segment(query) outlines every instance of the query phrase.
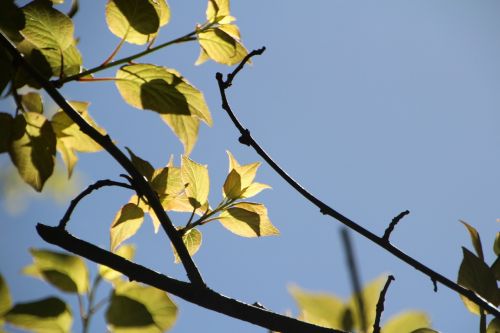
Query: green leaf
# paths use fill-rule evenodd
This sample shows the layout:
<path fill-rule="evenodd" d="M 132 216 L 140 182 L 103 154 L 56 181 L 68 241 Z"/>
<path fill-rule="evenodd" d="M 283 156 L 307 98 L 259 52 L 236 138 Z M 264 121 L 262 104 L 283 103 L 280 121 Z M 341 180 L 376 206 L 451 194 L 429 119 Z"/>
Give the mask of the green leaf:
<path fill-rule="evenodd" d="M 99 272 L 100 276 L 104 279 L 112 282 L 119 278 L 122 274 L 123 273 L 121 273 L 103 265 L 98 265 Z M 130 244 L 126 244 L 122 246 L 114 253 L 128 260 L 132 260 L 135 254 L 135 246 Z"/>
<path fill-rule="evenodd" d="M 428 327 L 430 326 L 430 321 L 428 317 L 425 313 L 417 311 L 406 311 L 392 317 L 383 325 L 381 333 L 391 333 L 412 332 L 415 330 Z"/>
<path fill-rule="evenodd" d="M 38 113 L 42 114 L 43 112 L 43 107 L 41 95 L 37 93 L 33 92 L 29 92 L 29 93 L 22 95 L 21 96 L 21 103 L 25 111 Z"/>
<path fill-rule="evenodd" d="M 181 169 L 181 177 L 184 184 L 186 193 L 193 208 L 198 208 L 206 204 L 208 197 L 210 184 L 209 179 L 208 170 L 206 165 L 202 165 L 193 161 L 186 156 L 182 156 Z"/>
<path fill-rule="evenodd" d="M 240 236 L 247 237 L 255 237 L 276 235 L 280 234 L 278 230 L 270 221 L 267 214 L 267 210 L 264 205 L 257 203 L 241 202 L 232 206 L 220 214 L 218 218 L 221 224 L 230 231 Z"/>
<path fill-rule="evenodd" d="M 307 322 L 330 328 L 343 329 L 343 314 L 345 310 L 344 302 L 336 296 L 324 293 L 314 293 L 305 291 L 296 286 L 292 286 L 287 288 L 297 304 L 301 314 L 300 318 Z"/>
<path fill-rule="evenodd" d="M 50 250 L 30 249 L 31 254 L 33 258 L 33 264 L 24 268 L 23 273 L 30 276 L 37 277 L 51 284 L 60 290 L 64 292 L 76 293 L 83 294 L 87 292 L 89 287 L 89 272 L 84 262 L 80 257 Z"/>
<path fill-rule="evenodd" d="M 6 113 L 0 112 L 0 153 L 2 153 L 7 152 L 9 147 L 11 143 L 11 136 L 13 125 L 13 118 L 10 114 Z"/>
<path fill-rule="evenodd" d="M 80 130 L 80 127 L 60 109 L 53 116 L 51 120 L 52 126 L 57 138 L 57 149 L 61 154 L 63 160 L 67 167 L 69 176 L 71 175 L 78 158 L 74 151 L 83 152 L 94 152 L 101 151 L 103 148 L 91 138 Z M 89 103 L 85 102 L 71 101 L 70 103 L 77 112 L 81 115 L 83 119 L 102 134 L 106 133 L 103 129 L 96 124 L 87 111 Z"/>
<path fill-rule="evenodd" d="M 50 3 L 42 0 L 36 0 L 24 7 L 23 10 L 25 17 L 25 25 L 21 32 L 24 38 L 31 42 L 39 49 L 54 49 L 59 50 L 60 54 L 73 43 L 73 39 L 74 27 L 71 19 L 64 14 L 53 8 Z"/>
<path fill-rule="evenodd" d="M 486 332 L 487 333 L 500 333 L 500 318 L 493 318 L 488 325 Z"/>
<path fill-rule="evenodd" d="M 110 304 L 106 313 L 106 318 L 109 330 L 114 333 L 128 333 L 132 332 L 141 333 L 160 333 L 165 331 L 172 327 L 175 322 L 177 315 L 177 308 L 165 292 L 149 286 L 144 286 L 134 282 L 128 283 L 124 282 L 118 284 L 112 295 Z"/>
<path fill-rule="evenodd" d="M 149 42 L 156 37 L 160 25 L 164 25 L 169 21 L 170 13 L 167 5 L 164 0 L 109 0 L 106 6 L 106 22 L 111 32 L 121 39 L 125 39 L 129 43 L 141 45 Z"/>
<path fill-rule="evenodd" d="M 152 179 L 154 171 L 155 171 L 154 167 L 147 161 L 142 159 L 136 155 L 127 147 L 126 148 L 128 152 L 131 157 L 131 159 L 132 163 L 147 180 L 149 181 Z"/>
<path fill-rule="evenodd" d="M 81 72 L 82 68 L 82 58 L 79 50 L 76 45 L 76 41 L 73 41 L 62 53 L 56 49 L 45 49 L 41 50 L 42 53 L 46 60 L 50 65 L 52 72 L 53 76 L 61 77 L 65 77 L 77 74 Z"/>
<path fill-rule="evenodd" d="M 219 27 L 220 28 L 213 28 L 200 32 L 197 34 L 200 45 L 209 57 L 216 62 L 222 64 L 231 66 L 240 63 L 248 53 L 246 49 L 240 41 Z"/>
<path fill-rule="evenodd" d="M 0 275 L 0 318 L 10 309 L 12 305 L 12 301 L 8 287 L 8 286 L 2 275 Z"/>
<path fill-rule="evenodd" d="M 177 71 L 164 67 L 147 64 L 126 65 L 119 69 L 116 76 L 116 85 L 121 95 L 127 103 L 137 108 L 151 110 L 160 114 L 164 121 L 168 124 L 184 145 L 186 155 L 192 150 L 197 138 L 199 120 L 203 120 L 207 125 L 212 125 L 212 119 L 204 98 L 203 94 L 180 75 Z"/>
<path fill-rule="evenodd" d="M 184 234 L 183 233 L 182 239 L 187 249 L 189 254 L 192 256 L 198 251 L 201 246 L 202 242 L 202 234 L 198 229 L 194 228 L 187 230 Z M 181 262 L 180 258 L 177 253 L 177 252 L 174 247 L 173 249 L 174 255 L 174 261 L 175 263 L 179 263 Z"/>
<path fill-rule="evenodd" d="M 12 142 L 9 148 L 9 152 L 11 159 L 24 181 L 33 187 L 36 191 L 41 192 L 46 181 L 52 174 L 54 169 L 56 146 L 56 137 L 49 121 L 41 114 L 31 112 L 27 112 L 17 116 L 13 121 L 12 136 Z"/>
<path fill-rule="evenodd" d="M 126 203 L 116 215 L 110 229 L 111 245 L 111 250 L 115 251 L 121 243 L 134 235 L 143 223 L 144 215 L 144 211 L 134 203 Z"/>
<path fill-rule="evenodd" d="M 248 198 L 257 194 L 261 191 L 267 188 L 271 188 L 268 185 L 259 183 L 253 183 L 257 170 L 261 163 L 253 163 L 244 165 L 240 165 L 231 153 L 227 151 L 229 159 L 229 173 L 225 181 L 223 188 L 223 196 L 232 199 Z"/>
<path fill-rule="evenodd" d="M 484 258 L 481 241 L 480 236 L 476 229 L 466 222 L 462 220 L 460 220 L 460 221 L 467 229 L 470 235 L 473 246 L 476 252 L 476 253 L 481 260 L 484 260 Z"/>
<path fill-rule="evenodd" d="M 464 247 L 462 247 L 463 251 L 463 259 L 459 270 L 457 282 L 462 286 L 473 291 L 487 300 L 496 305 L 498 305 L 497 294 L 497 284 L 492 270 L 480 259 Z M 480 314 L 480 309 L 477 305 L 464 296 L 460 295 L 467 309 L 471 312 L 478 315 Z"/>
<path fill-rule="evenodd" d="M 35 45 L 29 41 L 24 39 L 16 45 L 17 49 L 24 55 L 26 60 L 34 67 L 35 67 L 40 74 L 43 78 L 48 79 L 53 75 L 53 71 L 52 66 L 47 59 L 44 53 L 54 52 L 57 54 L 58 50 L 53 48 L 45 49 L 43 50 L 37 49 Z M 22 68 L 18 68 L 14 80 L 14 86 L 18 88 L 22 87 L 27 84 L 31 87 L 38 89 L 42 89 L 41 88 L 40 84 L 28 73 Z"/>
<path fill-rule="evenodd" d="M 494 245 L 493 248 L 494 253 L 498 256 L 500 256 L 500 232 L 497 232 L 495 239 Z"/>
<path fill-rule="evenodd" d="M 376 305 L 378 302 L 382 288 L 388 278 L 385 276 L 381 276 L 376 279 L 372 281 L 365 285 L 361 293 L 363 299 L 365 312 L 364 315 L 368 327 L 372 327 L 375 320 L 376 310 Z M 348 304 L 353 314 L 354 327 L 357 329 L 361 329 L 361 317 L 357 303 L 355 295 L 352 295 L 349 300 Z"/>
<path fill-rule="evenodd" d="M 55 332 L 62 333 L 70 332 L 72 321 L 72 316 L 71 311 L 65 302 L 55 297 L 51 297 L 40 300 L 26 303 L 21 303 L 17 304 L 6 314 L 5 318 L 8 323 L 12 325 L 39 333 L 51 333 Z"/>

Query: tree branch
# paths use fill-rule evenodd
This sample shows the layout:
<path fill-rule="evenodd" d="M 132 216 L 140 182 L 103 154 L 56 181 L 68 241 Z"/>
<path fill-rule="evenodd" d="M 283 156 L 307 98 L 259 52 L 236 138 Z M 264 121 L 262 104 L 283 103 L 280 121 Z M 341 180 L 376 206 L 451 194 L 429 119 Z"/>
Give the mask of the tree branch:
<path fill-rule="evenodd" d="M 387 242 L 383 238 L 376 235 L 360 225 L 340 213 L 320 200 L 303 187 L 283 170 L 252 137 L 249 130 L 243 126 L 232 110 L 228 102 L 226 94 L 227 82 L 223 80 L 223 73 L 217 72 L 216 76 L 222 101 L 222 107 L 226 112 L 241 135 L 239 139 L 240 143 L 250 146 L 265 160 L 268 165 L 292 187 L 306 199 L 319 208 L 322 214 L 330 216 L 363 236 L 414 268 L 422 272 L 433 280 L 441 283 L 447 287 L 464 296 L 487 311 L 495 316 L 500 318 L 500 310 L 493 305 L 477 295 L 472 291 L 461 286 L 423 264 Z M 235 71 L 228 75 L 233 80 Z"/>
<path fill-rule="evenodd" d="M 145 267 L 129 261 L 113 253 L 100 248 L 92 244 L 74 237 L 65 230 L 55 227 L 38 224 L 37 229 L 40 236 L 47 242 L 58 246 L 68 251 L 92 261 L 109 267 L 124 274 L 132 281 L 137 281 L 154 287 L 177 296 L 187 301 L 231 317 L 238 319 L 275 331 L 283 332 L 320 333 L 346 333 L 342 331 L 322 327 L 272 312 L 255 305 L 250 305 L 222 295 L 208 288 L 192 283 L 180 281 L 153 271 Z"/>
<path fill-rule="evenodd" d="M 130 176 L 132 180 L 132 185 L 139 195 L 147 198 L 148 202 L 158 218 L 164 230 L 167 234 L 176 250 L 186 271 L 188 277 L 190 281 L 201 286 L 205 286 L 203 279 L 181 238 L 170 219 L 164 210 L 157 195 L 147 181 L 135 167 L 125 154 L 115 145 L 109 135 L 103 135 L 88 123 L 65 99 L 54 86 L 53 84 L 42 77 L 35 68 L 24 59 L 24 57 L 2 32 L 0 32 L 0 43 L 13 58 L 15 65 L 21 66 L 37 81 L 56 103 L 75 123 L 79 125 L 81 131 L 86 134 L 105 149 L 127 172 Z"/>
<path fill-rule="evenodd" d="M 386 295 L 388 288 L 391 282 L 395 280 L 394 276 L 390 275 L 389 275 L 385 284 L 381 292 L 380 293 L 379 299 L 376 306 L 376 313 L 375 320 L 373 326 L 373 333 L 380 333 L 380 322 L 382 313 L 384 310 L 385 295 Z"/>
<path fill-rule="evenodd" d="M 411 212 L 409 210 L 405 210 L 392 219 L 391 223 L 389 225 L 386 229 L 382 238 L 387 242 L 389 242 L 389 238 L 395 227 L 400 221 L 403 218 Z"/>

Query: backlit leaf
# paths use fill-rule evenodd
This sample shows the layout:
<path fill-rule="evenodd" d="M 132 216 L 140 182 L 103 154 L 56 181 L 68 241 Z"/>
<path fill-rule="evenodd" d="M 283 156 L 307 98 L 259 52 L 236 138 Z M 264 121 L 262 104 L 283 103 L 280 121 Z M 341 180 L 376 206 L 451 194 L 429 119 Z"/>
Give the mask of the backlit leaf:
<path fill-rule="evenodd" d="M 257 194 L 261 191 L 267 188 L 271 188 L 268 185 L 259 183 L 253 183 L 257 170 L 261 163 L 252 163 L 241 166 L 231 153 L 227 151 L 229 159 L 229 173 L 223 187 L 223 196 L 231 199 L 248 198 Z"/>
<path fill-rule="evenodd" d="M 412 333 L 439 333 L 438 331 L 428 328 L 420 328 L 418 329 L 417 329 L 411 332 Z"/>
<path fill-rule="evenodd" d="M 229 0 L 208 0 L 208 4 L 206 12 L 206 17 L 208 21 L 216 21 L 217 18 L 222 17 L 229 16 L 230 14 L 230 7 Z"/>
<path fill-rule="evenodd" d="M 61 53 L 73 43 L 73 37 L 74 27 L 71 19 L 64 14 L 55 9 L 46 1 L 37 0 L 32 2 L 23 8 L 25 19 L 25 25 L 21 32 L 22 35 L 39 49 L 57 49 Z"/>
<path fill-rule="evenodd" d="M 52 75 L 59 77 L 65 77 L 80 73 L 82 69 L 82 59 L 81 54 L 76 45 L 76 41 L 73 41 L 62 53 L 62 57 L 60 51 L 56 49 L 45 49 L 41 50 L 41 52 L 50 66 L 52 70 Z"/>
<path fill-rule="evenodd" d="M 99 269 L 99 273 L 103 279 L 105 279 L 109 281 L 113 281 L 119 278 L 122 274 L 123 273 L 121 273 L 103 265 L 98 265 Z M 130 244 L 126 244 L 122 246 L 114 253 L 128 260 L 132 260 L 135 254 L 135 246 Z"/>
<path fill-rule="evenodd" d="M 202 242 L 202 236 L 201 232 L 197 229 L 196 228 L 192 228 L 187 231 L 183 234 L 182 239 L 187 249 L 189 254 L 192 256 L 198 251 L 201 246 Z M 180 263 L 180 259 L 174 247 L 173 249 L 174 253 L 175 263 Z"/>
<path fill-rule="evenodd" d="M 430 326 L 430 321 L 428 317 L 425 313 L 416 311 L 407 311 L 396 315 L 390 318 L 383 326 L 381 332 L 384 333 L 391 333 L 412 332 L 415 330 L 428 327 Z"/>
<path fill-rule="evenodd" d="M 384 284 L 387 279 L 386 276 L 381 276 L 365 285 L 361 293 L 364 303 L 365 314 L 363 314 L 366 320 L 368 327 L 372 327 L 375 319 L 376 311 L 376 305 L 378 302 L 380 296 L 380 292 Z M 348 303 L 353 315 L 354 325 L 355 328 L 360 329 L 361 327 L 361 315 L 359 312 L 355 295 L 352 295 L 350 298 Z"/>
<path fill-rule="evenodd" d="M 476 252 L 476 253 L 481 260 L 484 260 L 484 258 L 481 241 L 480 236 L 476 229 L 472 226 L 466 222 L 462 220 L 459 221 L 467 228 L 467 229 L 470 235 L 473 246 Z"/>
<path fill-rule="evenodd" d="M 68 174 L 71 175 L 74 165 L 77 160 L 76 151 L 81 152 L 94 152 L 101 151 L 103 148 L 91 138 L 80 130 L 79 126 L 61 110 L 58 110 L 53 116 L 51 120 L 52 126 L 57 138 L 57 149 L 61 154 L 68 169 Z M 77 112 L 81 115 L 83 119 L 102 134 L 106 133 L 103 129 L 96 124 L 87 111 L 89 103 L 85 102 L 71 101 L 70 103 Z"/>
<path fill-rule="evenodd" d="M 500 331 L 500 318 L 493 318 L 488 325 L 486 332 L 487 333 L 499 333 Z"/>
<path fill-rule="evenodd" d="M 185 190 L 191 204 L 194 208 L 198 208 L 202 206 L 207 202 L 209 191 L 209 178 L 207 166 L 197 163 L 185 156 L 183 156 L 181 166 L 181 174 L 182 180 L 185 186 Z"/>
<path fill-rule="evenodd" d="M 276 235 L 280 233 L 277 228 L 270 221 L 267 214 L 267 210 L 264 205 L 256 203 L 241 202 L 234 205 L 221 213 L 218 218 L 223 226 L 230 231 L 240 236 L 247 237 L 255 237 Z"/>
<path fill-rule="evenodd" d="M 473 291 L 494 304 L 498 306 L 497 291 L 497 284 L 493 273 L 489 267 L 480 259 L 464 247 L 462 247 L 463 251 L 463 259 L 459 270 L 457 282 L 462 286 Z M 465 305 L 469 311 L 478 315 L 480 314 L 480 310 L 477 305 L 464 296 L 460 295 Z"/>
<path fill-rule="evenodd" d="M 127 103 L 137 108 L 151 110 L 159 113 L 179 138 L 184 145 L 186 155 L 190 152 L 197 138 L 199 120 L 203 120 L 207 125 L 212 125 L 212 119 L 204 98 L 203 94 L 180 75 L 177 71 L 164 67 L 147 64 L 137 64 L 124 66 L 118 70 L 116 85 L 121 95 Z"/>
<path fill-rule="evenodd" d="M 0 275 L 0 318 L 10 309 L 12 304 L 12 300 L 9 291 L 8 286 L 2 275 Z"/>
<path fill-rule="evenodd" d="M 13 121 L 12 136 L 11 134 L 12 142 L 9 149 L 10 157 L 24 181 L 40 192 L 43 188 L 46 181 L 51 175 L 54 169 L 56 146 L 56 137 L 49 121 L 41 114 L 31 112 L 27 112 L 17 116 Z"/>
<path fill-rule="evenodd" d="M 15 4 L 13 0 L 4 0 L 0 2 L 0 30 L 4 32 L 10 40 L 16 43 L 22 40 L 23 38 L 19 33 L 20 29 L 21 31 L 25 25 L 25 18 L 23 13 L 21 9 Z"/>
<path fill-rule="evenodd" d="M 65 302 L 55 297 L 51 297 L 40 300 L 26 303 L 21 303 L 17 304 L 6 314 L 5 318 L 8 323 L 14 326 L 40 333 L 51 333 L 55 332 L 62 333 L 70 332 L 72 323 L 72 316 L 71 311 Z"/>
<path fill-rule="evenodd" d="M 30 249 L 31 254 L 33 258 L 33 264 L 24 268 L 23 271 L 24 274 L 40 278 L 56 287 L 60 290 L 66 292 L 83 294 L 87 292 L 89 287 L 89 273 L 84 261 L 80 257 L 50 250 Z"/>
<path fill-rule="evenodd" d="M 247 188 L 243 189 L 243 194 L 242 192 L 241 198 L 249 198 L 254 196 L 261 192 L 262 190 L 271 188 L 269 185 L 261 183 L 253 182 L 255 183 L 250 184 Z"/>
<path fill-rule="evenodd" d="M 37 93 L 33 92 L 29 92 L 29 93 L 22 95 L 21 96 L 21 103 L 25 111 L 33 112 L 42 114 L 43 112 L 43 107 L 41 95 Z"/>
<path fill-rule="evenodd" d="M 234 169 L 232 169 L 227 176 L 225 182 L 223 186 L 223 193 L 224 197 L 226 197 L 230 199 L 236 199 L 240 198 L 242 194 L 241 181 L 241 177 L 238 172 Z"/>
<path fill-rule="evenodd" d="M 198 57 L 196 61 L 195 60 L 195 65 L 200 65 L 204 63 L 209 60 L 210 60 L 210 58 L 203 48 L 200 45 L 200 52 Z M 10 63 L 9 64 L 10 66 Z"/>
<path fill-rule="evenodd" d="M 110 229 L 111 245 L 111 250 L 115 251 L 121 243 L 134 235 L 143 223 L 144 215 L 144 211 L 134 203 L 128 203 L 124 205 L 116 215 Z"/>
<path fill-rule="evenodd" d="M 156 35 L 160 26 L 160 18 L 162 26 L 168 22 L 170 15 L 168 8 L 164 0 L 109 0 L 106 6 L 106 21 L 111 32 L 121 39 L 125 39 L 127 42 L 141 45 L 151 41 Z"/>
<path fill-rule="evenodd" d="M 177 307 L 171 300 L 166 293 L 158 289 L 133 282 L 118 283 L 111 297 L 111 301 L 106 313 L 106 320 L 110 331 L 114 333 L 129 333 L 133 332 L 140 333 L 161 333 L 172 327 L 175 322 L 177 315 Z"/>
<path fill-rule="evenodd" d="M 198 33 L 198 40 L 202 48 L 211 59 L 218 63 L 231 66 L 240 63 L 248 53 L 248 52 L 241 42 L 220 28 L 212 28 Z"/>
<path fill-rule="evenodd" d="M 131 159 L 132 163 L 146 179 L 151 180 L 154 172 L 155 170 L 153 166 L 147 161 L 142 159 L 136 155 L 127 147 L 126 148 L 128 152 L 131 157 Z"/>
<path fill-rule="evenodd" d="M 294 299 L 301 313 L 301 318 L 308 322 L 330 328 L 341 329 L 343 328 L 343 314 L 345 310 L 344 302 L 336 296 L 324 293 L 314 293 L 305 291 L 296 286 L 292 286 L 288 288 L 290 293 Z"/>
<path fill-rule="evenodd" d="M 500 256 L 500 232 L 497 232 L 496 234 L 495 241 L 493 246 L 493 250 L 496 255 L 499 256 Z"/>
<path fill-rule="evenodd" d="M 13 125 L 13 118 L 10 114 L 6 113 L 0 112 L 0 153 L 2 153 L 7 152 L 11 142 L 11 136 Z"/>

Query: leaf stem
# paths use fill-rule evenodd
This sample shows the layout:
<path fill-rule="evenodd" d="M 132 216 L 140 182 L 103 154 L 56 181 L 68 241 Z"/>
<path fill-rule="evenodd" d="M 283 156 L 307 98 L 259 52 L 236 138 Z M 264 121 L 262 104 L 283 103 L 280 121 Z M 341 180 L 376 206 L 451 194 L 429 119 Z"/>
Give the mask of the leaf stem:
<path fill-rule="evenodd" d="M 117 54 L 123 45 L 126 39 L 128 32 L 127 30 L 127 32 L 120 41 L 116 47 L 110 55 L 101 65 L 102 66 L 106 65 L 113 60 L 113 59 Z"/>

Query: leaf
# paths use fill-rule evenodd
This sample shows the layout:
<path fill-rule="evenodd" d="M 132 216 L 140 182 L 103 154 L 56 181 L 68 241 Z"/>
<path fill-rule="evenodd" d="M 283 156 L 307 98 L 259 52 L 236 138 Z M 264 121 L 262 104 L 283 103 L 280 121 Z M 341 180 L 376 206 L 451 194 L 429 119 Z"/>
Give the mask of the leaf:
<path fill-rule="evenodd" d="M 82 69 L 82 58 L 79 50 L 76 45 L 76 41 L 73 41 L 62 53 L 56 49 L 44 49 L 40 51 L 50 65 L 52 72 L 52 76 L 65 77 L 80 73 Z"/>
<path fill-rule="evenodd" d="M 255 183 L 250 184 L 247 188 L 243 189 L 243 194 L 242 192 L 241 198 L 249 198 L 254 196 L 261 192 L 262 190 L 272 188 L 269 185 L 255 182 Z"/>
<path fill-rule="evenodd" d="M 164 121 L 168 124 L 184 145 L 186 155 L 191 151 L 197 138 L 199 119 L 211 126 L 212 122 L 211 116 L 202 93 L 181 76 L 177 71 L 164 67 L 147 64 L 126 65 L 119 69 L 116 76 L 116 85 L 123 99 L 129 104 L 137 108 L 151 110 L 160 114 Z"/>
<path fill-rule="evenodd" d="M 112 282 L 117 279 L 123 274 L 121 273 L 103 265 L 98 265 L 99 271 L 99 275 L 104 279 Z M 130 244 L 126 244 L 122 246 L 114 253 L 128 260 L 132 260 L 135 254 L 135 246 Z"/>
<path fill-rule="evenodd" d="M 21 32 L 24 38 L 31 42 L 39 49 L 56 49 L 61 53 L 72 44 L 73 40 L 74 27 L 71 19 L 64 14 L 53 8 L 50 3 L 42 0 L 36 0 L 24 7 L 23 10 L 25 17 L 25 25 Z"/>
<path fill-rule="evenodd" d="M 381 333 L 391 333 L 412 332 L 418 329 L 425 328 L 430 326 L 430 321 L 428 317 L 425 313 L 417 311 L 406 311 L 392 317 L 383 325 Z"/>
<path fill-rule="evenodd" d="M 412 333 L 439 333 L 438 331 L 428 328 L 420 328 L 418 329 L 417 329 L 411 332 Z"/>
<path fill-rule="evenodd" d="M 491 271 L 492 271 L 494 275 L 496 280 L 499 281 L 500 281 L 500 257 L 497 257 L 497 258 L 494 263 L 493 263 L 491 267 Z"/>
<path fill-rule="evenodd" d="M 493 318 L 488 325 L 486 332 L 487 333 L 500 333 L 500 318 Z"/>
<path fill-rule="evenodd" d="M 21 103 L 25 111 L 38 113 L 42 114 L 43 112 L 43 107 L 41 95 L 37 93 L 33 92 L 29 92 L 29 93 L 22 95 L 21 96 Z"/>
<path fill-rule="evenodd" d="M 115 251 L 121 243 L 134 235 L 143 223 L 144 213 L 142 209 L 133 203 L 126 203 L 116 215 L 111 226 L 110 232 L 111 242 L 111 251 Z"/>
<path fill-rule="evenodd" d="M 494 253 L 498 256 L 500 256 L 500 232 L 497 232 L 495 239 L 494 245 L 493 248 Z"/>
<path fill-rule="evenodd" d="M 25 18 L 23 13 L 21 9 L 15 4 L 13 0 L 2 0 L 0 3 L 0 30 L 4 32 L 10 40 L 16 43 L 22 40 L 23 38 L 19 33 L 20 29 L 21 31 L 25 25 Z"/>
<path fill-rule="evenodd" d="M 141 45 L 150 42 L 156 35 L 161 24 L 164 25 L 168 22 L 170 15 L 168 8 L 164 0 L 109 0 L 106 6 L 106 22 L 111 32 L 121 39 L 125 39 L 129 43 Z"/>
<path fill-rule="evenodd" d="M 40 333 L 47 333 L 58 332 L 63 333 L 70 332 L 72 321 L 72 316 L 71 311 L 65 302 L 55 297 L 50 297 L 41 300 L 25 303 L 16 304 L 5 316 L 6 321 L 10 324 L 18 327 Z"/>
<path fill-rule="evenodd" d="M 195 60 L 195 65 L 197 66 L 202 64 L 209 60 L 210 60 L 210 58 L 204 49 L 200 46 L 200 52 L 198 57 L 196 61 Z"/>
<path fill-rule="evenodd" d="M 182 156 L 181 169 L 181 176 L 185 189 L 187 195 L 192 206 L 196 209 L 206 204 L 208 197 L 210 184 L 207 166 L 195 162 L 185 156 Z"/>
<path fill-rule="evenodd" d="M 16 48 L 24 55 L 26 60 L 34 67 L 35 67 L 42 77 L 48 80 L 54 73 L 52 68 L 53 64 L 51 65 L 43 52 L 48 53 L 52 52 L 53 53 L 59 54 L 57 49 L 52 48 L 41 50 L 36 48 L 34 44 L 24 38 L 23 40 L 16 45 Z M 38 89 L 41 89 L 40 84 L 28 73 L 22 68 L 18 68 L 13 81 L 15 88 L 20 88 L 27 84 L 31 87 Z"/>
<path fill-rule="evenodd" d="M 13 125 L 13 118 L 10 114 L 6 113 L 0 112 L 0 153 L 2 153 L 7 152 L 11 142 L 11 136 Z"/>
<path fill-rule="evenodd" d="M 188 253 L 192 256 L 198 251 L 201 246 L 202 242 L 202 234 L 198 229 L 194 228 L 187 230 L 182 236 L 182 239 L 188 251 Z M 175 249 L 176 248 L 173 248 L 174 256 L 174 262 L 177 263 L 181 263 L 180 258 L 177 253 Z"/>
<path fill-rule="evenodd" d="M 89 272 L 84 262 L 80 257 L 50 250 L 30 249 L 31 254 L 33 258 L 33 264 L 24 268 L 23 273 L 30 276 L 37 277 L 51 284 L 55 287 L 64 292 L 84 294 L 88 291 L 89 285 Z"/>
<path fill-rule="evenodd" d="M 12 141 L 9 152 L 12 161 L 17 168 L 19 173 L 25 182 L 32 186 L 38 193 L 42 190 L 46 180 L 50 177 L 53 172 L 55 160 L 56 144 L 56 138 L 50 122 L 41 114 L 31 112 L 27 112 L 17 116 L 13 121 L 12 136 Z"/>
<path fill-rule="evenodd" d="M 248 53 L 248 52 L 241 42 L 220 28 L 213 28 L 197 33 L 199 43 L 208 56 L 213 60 L 218 63 L 231 66 L 240 63 Z"/>
<path fill-rule="evenodd" d="M 131 157 L 131 159 L 132 163 L 147 180 L 149 181 L 152 179 L 154 171 L 155 171 L 154 167 L 147 161 L 142 159 L 136 155 L 127 147 L 126 148 L 128 152 Z"/>
<path fill-rule="evenodd" d="M 376 305 L 378 302 L 380 296 L 380 292 L 387 278 L 386 276 L 381 276 L 376 279 L 372 281 L 365 285 L 361 293 L 364 303 L 365 314 L 364 315 L 368 327 L 372 327 L 375 320 L 376 310 Z M 361 327 L 361 317 L 357 303 L 355 295 L 352 295 L 349 300 L 348 304 L 353 314 L 354 326 L 355 328 L 360 329 Z"/>
<path fill-rule="evenodd" d="M 229 0 L 208 0 L 208 4 L 206 12 L 206 17 L 208 21 L 212 22 L 217 21 L 217 18 L 222 17 L 229 16 L 230 14 L 230 7 Z"/>
<path fill-rule="evenodd" d="M 110 304 L 106 313 L 106 320 L 108 324 L 108 329 L 114 333 L 128 333 L 132 332 L 141 333 L 160 333 L 165 331 L 172 327 L 175 322 L 177 315 L 177 308 L 165 292 L 149 286 L 144 286 L 134 282 L 128 283 L 124 282 L 118 284 L 112 295 Z"/>
<path fill-rule="evenodd" d="M 296 286 L 290 286 L 288 289 L 295 301 L 301 313 L 301 318 L 307 322 L 330 328 L 343 329 L 343 314 L 345 310 L 344 302 L 336 296 L 324 293 L 314 293 L 305 291 Z"/>
<path fill-rule="evenodd" d="M 476 253 L 481 260 L 484 260 L 484 257 L 480 238 L 479 234 L 476 229 L 466 222 L 462 220 L 459 221 L 467 228 L 467 229 L 470 235 L 472 243 L 476 252 Z"/>
<path fill-rule="evenodd" d="M 229 173 L 223 187 L 223 196 L 232 199 L 248 198 L 257 194 L 261 191 L 267 188 L 271 188 L 268 185 L 259 183 L 253 183 L 257 170 L 260 165 L 258 162 L 244 165 L 240 165 L 231 153 L 227 151 L 229 159 Z"/>
<path fill-rule="evenodd" d="M 57 149 L 61 154 L 63 160 L 67 167 L 69 176 L 71 176 L 74 166 L 78 159 L 74 151 L 83 152 L 94 152 L 101 151 L 103 148 L 96 142 L 86 134 L 81 131 L 79 126 L 62 110 L 58 110 L 54 115 L 51 120 L 52 125 L 57 138 Z M 85 102 L 71 101 L 70 104 L 82 117 L 89 124 L 102 134 L 106 134 L 105 130 L 96 124 L 87 111 L 89 103 Z"/>
<path fill-rule="evenodd" d="M 462 286 L 473 291 L 487 300 L 498 306 L 497 293 L 497 284 L 493 273 L 489 267 L 480 259 L 464 247 L 462 247 L 463 251 L 463 259 L 459 270 L 457 282 Z M 471 312 L 478 315 L 480 314 L 480 309 L 477 305 L 464 296 L 460 295 L 467 309 Z"/>
<path fill-rule="evenodd" d="M 12 65 L 12 61 L 11 57 L 7 52 L 5 49 L 0 49 L 0 95 L 4 93 L 3 92 L 11 80 L 13 80 L 15 71 Z M 1 2 L 0 5 L 1 7 Z M 1 22 L 1 17 L 0 20 Z M 0 29 L 1 31 L 1 26 Z"/>
<path fill-rule="evenodd" d="M 220 222 L 226 229 L 240 236 L 247 237 L 255 237 L 277 235 L 279 234 L 278 229 L 272 224 L 267 215 L 267 210 L 264 205 L 256 203 L 245 202 L 241 202 L 232 206 L 220 214 L 218 218 Z"/>
<path fill-rule="evenodd" d="M 12 301 L 8 287 L 8 286 L 2 275 L 0 275 L 0 318 L 2 318 L 5 313 L 10 309 L 12 305 Z"/>

